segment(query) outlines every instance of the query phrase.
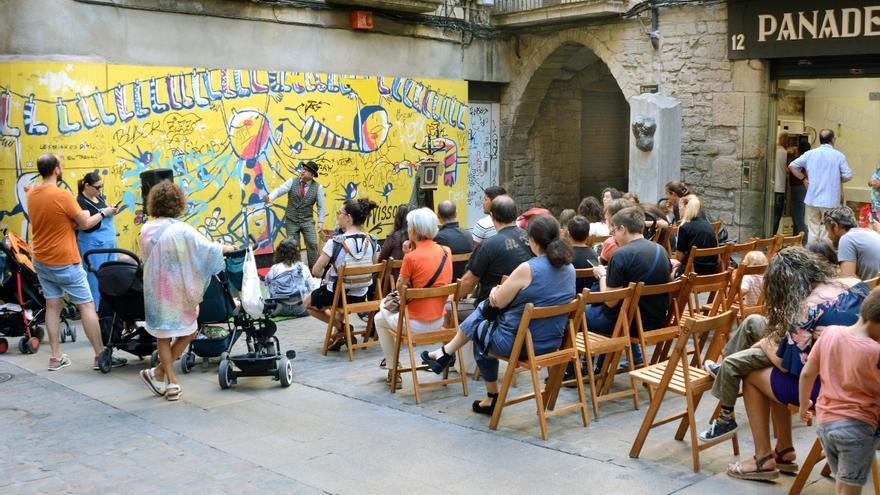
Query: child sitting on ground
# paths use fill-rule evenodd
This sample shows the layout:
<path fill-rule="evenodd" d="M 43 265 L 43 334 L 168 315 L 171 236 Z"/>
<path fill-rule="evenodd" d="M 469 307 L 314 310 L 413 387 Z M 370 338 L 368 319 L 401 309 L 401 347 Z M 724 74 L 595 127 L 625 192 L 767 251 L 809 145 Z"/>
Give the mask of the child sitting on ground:
<path fill-rule="evenodd" d="M 270 298 L 279 300 L 278 305 L 271 316 L 286 316 L 301 317 L 309 315 L 302 302 L 305 296 L 318 287 L 318 282 L 312 278 L 307 267 L 302 263 L 298 247 L 293 240 L 288 238 L 280 243 L 275 254 L 275 263 L 270 269 L 265 278 Z"/>
<path fill-rule="evenodd" d="M 743 277 L 740 289 L 745 306 L 754 306 L 758 304 L 763 290 L 763 275 L 756 275 L 748 274 Z M 765 254 L 760 251 L 750 251 L 742 258 L 741 263 L 744 266 L 755 266 L 768 264 L 768 260 Z"/>
<path fill-rule="evenodd" d="M 800 418 L 807 423 L 812 417 L 810 396 L 817 376 L 821 378 L 821 386 L 815 407 L 817 415 L 817 433 L 836 483 L 836 494 L 841 495 L 858 495 L 866 483 L 875 452 L 880 444 L 880 399 L 880 307 L 880 289 L 874 289 L 863 302 L 860 311 L 860 319 L 853 327 L 833 326 L 826 328 L 812 349 L 799 379 Z"/>

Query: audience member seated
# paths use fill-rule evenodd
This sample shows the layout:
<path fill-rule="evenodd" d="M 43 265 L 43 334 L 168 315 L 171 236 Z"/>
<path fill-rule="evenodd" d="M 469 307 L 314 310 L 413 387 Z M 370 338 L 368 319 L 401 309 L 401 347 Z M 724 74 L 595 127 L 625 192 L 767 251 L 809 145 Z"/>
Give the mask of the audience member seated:
<path fill-rule="evenodd" d="M 603 242 L 599 253 L 601 263 L 607 265 L 618 248 L 615 238 L 612 234 Z M 634 203 L 628 200 L 622 199 L 614 199 L 605 209 L 605 213 L 606 225 L 611 225 L 611 219 L 616 213 L 625 208 L 634 206 Z"/>
<path fill-rule="evenodd" d="M 379 254 L 378 261 L 386 261 L 390 259 L 399 260 L 403 260 L 403 243 L 408 239 L 407 216 L 411 209 L 409 205 L 400 205 L 396 214 L 392 233 L 390 233 L 382 244 Z M 399 273 L 392 273 L 396 279 Z"/>
<path fill-rule="evenodd" d="M 459 227 L 455 203 L 448 200 L 443 200 L 438 206 L 438 215 L 441 225 L 434 239 L 436 243 L 450 248 L 452 254 L 463 254 L 472 252 L 473 248 L 471 234 L 467 231 Z M 467 262 L 457 262 L 453 264 L 453 280 L 457 280 L 463 276 L 466 270 Z"/>
<path fill-rule="evenodd" d="M 492 201 L 499 196 L 507 194 L 505 189 L 500 186 L 490 186 L 484 190 L 484 195 L 482 201 L 483 210 L 487 215 L 476 222 L 472 230 L 473 249 L 476 250 L 477 246 L 489 238 L 495 235 L 496 231 L 490 213 L 490 209 Z"/>
<path fill-rule="evenodd" d="M 577 214 L 576 210 L 570 209 L 563 209 L 559 216 L 560 231 L 563 238 L 566 238 L 567 232 L 567 228 L 568 224 Z"/>
<path fill-rule="evenodd" d="M 606 208 L 614 200 L 623 198 L 623 193 L 617 189 L 612 187 L 608 187 L 603 190 L 602 195 L 602 199 L 603 207 Z"/>
<path fill-rule="evenodd" d="M 578 208 L 578 214 L 585 217 L 590 223 L 590 236 L 605 236 L 609 235 L 608 225 L 605 221 L 604 208 L 595 197 L 589 196 L 582 200 Z"/>
<path fill-rule="evenodd" d="M 468 263 L 466 272 L 461 280 L 460 294 L 471 294 L 479 282 L 476 296 L 475 307 L 489 296 L 491 289 L 500 283 L 503 276 L 510 275 L 513 270 L 532 256 L 525 232 L 515 225 L 517 215 L 516 204 L 508 195 L 501 195 L 492 200 L 490 207 L 490 215 L 493 221 L 493 228 L 497 231 L 496 235 L 486 240 L 474 253 Z M 462 308 L 459 313 L 462 319 L 470 308 Z"/>
<path fill-rule="evenodd" d="M 818 255 L 832 265 L 838 268 L 838 259 L 836 250 L 829 240 L 821 240 L 817 242 L 811 242 L 806 245 L 806 249 Z"/>
<path fill-rule="evenodd" d="M 362 227 L 373 209 L 377 207 L 376 203 L 367 199 L 345 201 L 337 213 L 337 224 L 343 233 L 334 237 L 325 243 L 322 252 L 312 270 L 312 276 L 324 279 L 324 284 L 313 291 L 303 302 L 309 314 L 322 322 L 329 323 L 331 315 L 329 309 L 332 305 L 338 268 L 346 264 L 350 266 L 367 265 L 377 262 L 378 255 L 373 238 L 362 231 Z M 346 298 L 349 303 L 363 302 L 372 283 L 371 279 L 350 282 L 346 280 Z M 345 343 L 345 339 L 339 339 L 328 349 L 338 351 Z M 342 331 L 342 322 L 337 319 L 337 324 Z M 355 339 L 352 335 L 353 344 Z"/>
<path fill-rule="evenodd" d="M 825 230 L 829 238 L 837 249 L 837 256 L 839 263 L 841 276 L 858 276 L 861 280 L 866 280 L 876 277 L 880 269 L 880 235 L 872 229 L 859 227 L 851 209 L 845 206 L 840 206 L 825 213 L 823 221 Z"/>
<path fill-rule="evenodd" d="M 645 218 L 641 209 L 637 207 L 626 207 L 615 213 L 610 222 L 613 236 L 619 248 L 612 258 L 606 270 L 603 266 L 596 267 L 595 272 L 599 280 L 600 292 L 627 287 L 632 282 L 643 282 L 647 285 L 663 284 L 670 281 L 671 265 L 665 250 L 659 245 L 644 238 L 643 231 Z M 663 327 L 666 323 L 670 299 L 665 295 L 640 298 L 639 305 L 644 329 L 649 330 Z M 619 312 L 619 305 L 600 304 L 587 307 L 586 312 L 589 331 L 610 336 Z M 633 345 L 633 354 L 636 366 L 643 363 L 640 346 Z"/>
<path fill-rule="evenodd" d="M 674 257 L 681 265 L 677 271 L 676 276 L 683 275 L 684 266 L 692 248 L 698 248 L 702 249 L 717 247 L 718 245 L 715 232 L 712 226 L 701 213 L 701 201 L 693 194 L 682 197 L 679 203 L 682 214 L 681 223 L 679 227 Z M 712 274 L 718 271 L 718 256 L 707 256 L 705 257 L 697 257 L 694 261 L 692 270 L 700 275 Z"/>
<path fill-rule="evenodd" d="M 568 223 L 567 236 L 573 248 L 573 256 L 572 265 L 577 269 L 593 268 L 599 264 L 597 255 L 594 249 L 586 243 L 589 236 L 589 223 L 585 217 L 581 216 L 576 216 Z M 585 288 L 591 288 L 596 280 L 594 279 L 579 278 L 576 282 L 576 293 L 580 294 Z"/>
<path fill-rule="evenodd" d="M 571 263 L 572 253 L 570 245 L 559 236 L 559 223 L 551 216 L 537 216 L 532 219 L 528 227 L 528 242 L 531 250 L 536 256 L 518 265 L 504 284 L 493 288 L 487 301 L 483 302 L 460 326 L 460 331 L 449 343 L 432 352 L 425 351 L 421 354 L 422 362 L 439 374 L 453 364 L 455 352 L 469 341 L 474 341 L 474 352 L 482 377 L 486 381 L 487 397 L 481 401 L 474 401 L 472 408 L 475 413 L 492 415 L 498 395 L 498 360 L 489 355 L 510 356 L 525 305 L 530 302 L 536 306 L 549 306 L 570 303 L 574 297 L 575 273 Z M 538 320 L 531 323 L 530 332 L 537 355 L 557 350 L 562 342 L 567 322 L 567 314 L 556 317 Z M 493 202 L 492 211 L 496 210 L 495 202 L 503 198 L 499 197 Z"/>
<path fill-rule="evenodd" d="M 265 280 L 270 298 L 278 300 L 272 316 L 286 316 L 303 317 L 308 315 L 305 307 L 302 302 L 319 284 L 312 276 L 305 264 L 301 260 L 299 247 L 292 239 L 287 238 L 280 243 L 275 253 L 275 262 L 265 276 Z"/>
<path fill-rule="evenodd" d="M 740 289 L 744 305 L 749 306 L 753 306 L 757 305 L 763 291 L 763 275 L 755 274 L 748 274 L 743 277 L 741 282 Z M 768 264 L 768 260 L 765 254 L 760 251 L 750 251 L 741 259 L 741 264 L 746 267 L 764 265 Z"/>
<path fill-rule="evenodd" d="M 738 462 L 728 467 L 728 475 L 741 479 L 760 480 L 776 479 L 780 471 L 792 472 L 797 469 L 791 431 L 791 416 L 786 405 L 799 406 L 799 376 L 814 344 L 820 337 L 826 327 L 834 325 L 853 325 L 858 319 L 858 310 L 869 291 L 867 286 L 855 277 L 835 277 L 835 269 L 802 247 L 789 247 L 776 254 L 771 261 L 765 279 L 768 336 L 756 344 L 772 365 L 746 372 L 742 393 L 755 446 L 755 454 L 753 459 Z M 769 419 L 771 413 L 775 419 L 776 445 L 771 447 Z M 814 382 L 810 399 L 815 403 L 820 383 Z M 735 401 L 734 387 L 728 387 L 730 398 Z M 726 357 L 724 361 L 735 357 L 737 353 Z M 728 420 L 719 416 L 718 421 Z"/>
<path fill-rule="evenodd" d="M 448 285 L 452 280 L 452 265 L 451 254 L 448 249 L 435 242 L 438 220 L 437 216 L 428 208 L 420 208 L 410 212 L 406 219 L 408 227 L 408 239 L 403 246 L 404 253 L 403 261 L 396 287 L 401 294 L 406 288 L 427 288 Z M 414 332 L 425 332 L 437 330 L 442 326 L 444 320 L 446 297 L 440 297 L 420 299 L 407 302 L 407 309 L 410 319 L 410 330 Z M 396 349 L 395 343 L 390 331 L 398 328 L 399 312 L 392 312 L 383 307 L 374 319 L 375 326 L 381 347 L 385 357 L 384 363 L 393 363 L 393 355 Z M 388 370 L 387 383 L 391 382 L 392 370 Z M 398 377 L 397 384 L 401 383 Z"/>
<path fill-rule="evenodd" d="M 666 189 L 667 200 L 671 205 L 674 223 L 680 223 L 681 219 L 680 206 L 679 201 L 686 196 L 690 194 L 688 187 L 680 181 L 674 180 L 668 182 L 665 187 Z M 702 210 L 699 215 L 705 219 L 705 214 Z"/>

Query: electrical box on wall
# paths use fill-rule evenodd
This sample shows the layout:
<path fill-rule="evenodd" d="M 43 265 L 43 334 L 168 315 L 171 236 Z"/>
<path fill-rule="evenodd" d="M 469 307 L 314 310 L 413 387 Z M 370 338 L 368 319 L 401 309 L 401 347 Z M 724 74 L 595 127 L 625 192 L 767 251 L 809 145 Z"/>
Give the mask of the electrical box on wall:
<path fill-rule="evenodd" d="M 804 122 L 795 120 L 779 120 L 779 130 L 791 134 L 802 134 L 804 131 Z"/>
<path fill-rule="evenodd" d="M 357 10 L 350 11 L 350 20 L 352 29 L 361 30 L 368 30 L 373 28 L 373 16 L 371 11 Z"/>

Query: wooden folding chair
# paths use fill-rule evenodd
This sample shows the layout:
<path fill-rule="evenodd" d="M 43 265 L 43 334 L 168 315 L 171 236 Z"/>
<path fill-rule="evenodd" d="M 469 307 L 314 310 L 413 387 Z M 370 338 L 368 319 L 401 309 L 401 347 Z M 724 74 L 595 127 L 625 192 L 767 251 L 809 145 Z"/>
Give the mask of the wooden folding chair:
<path fill-rule="evenodd" d="M 629 316 L 632 306 L 632 301 L 638 298 L 637 290 L 638 286 L 631 282 L 627 288 L 598 292 L 591 292 L 586 288 L 582 294 L 585 309 L 588 305 L 616 302 L 620 309 L 611 336 L 606 336 L 589 331 L 589 323 L 584 312 L 580 317 L 580 330 L 576 336 L 576 346 L 579 352 L 585 356 L 594 416 L 598 419 L 600 402 L 631 396 L 635 410 L 639 409 L 638 396 L 635 381 L 631 379 L 631 389 L 612 393 L 610 391 L 621 355 L 625 353 L 628 361 L 628 371 L 634 370 L 634 362 L 630 341 L 630 324 L 632 320 Z M 597 376 L 594 370 L 594 357 L 605 356 Z"/>
<path fill-rule="evenodd" d="M 575 343 L 575 330 L 577 320 L 583 312 L 583 301 L 580 296 L 568 304 L 545 307 L 536 307 L 530 303 L 526 304 L 517 332 L 510 357 L 492 356 L 508 363 L 501 386 L 489 427 L 496 430 L 503 410 L 507 406 L 532 399 L 536 400 L 536 406 L 542 437 L 546 441 L 548 437 L 546 418 L 577 410 L 581 413 L 583 425 L 588 426 L 589 420 L 582 380 L 579 355 Z M 529 326 L 532 321 L 567 315 L 566 330 L 561 346 L 558 350 L 536 356 Z M 577 382 L 578 402 L 559 409 L 547 410 L 553 407 L 561 385 L 565 369 L 570 363 L 574 368 Z M 508 400 L 507 396 L 515 373 L 518 368 L 526 369 L 530 372 L 533 392 Z M 549 368 L 549 375 L 543 392 L 538 377 L 539 369 Z M 526 358 L 520 357 L 525 346 Z"/>
<path fill-rule="evenodd" d="M 678 420 L 682 421 L 675 439 L 682 440 L 685 432 L 689 427 L 694 472 L 699 472 L 700 468 L 699 452 L 725 440 L 719 440 L 700 444 L 696 431 L 695 414 L 703 393 L 711 389 L 713 382 L 713 377 L 701 368 L 689 364 L 687 350 L 689 340 L 693 340 L 696 354 L 701 357 L 700 363 L 705 359 L 717 359 L 721 352 L 728 333 L 734 320 L 734 314 L 731 310 L 721 314 L 700 320 L 686 317 L 669 360 L 630 372 L 631 376 L 655 388 L 650 404 L 630 452 L 630 457 L 638 458 L 650 430 L 654 428 Z M 686 397 L 686 410 L 655 421 L 667 391 Z M 705 347 L 705 355 L 702 356 L 700 341 L 706 341 L 711 332 L 712 336 Z M 738 455 L 737 435 L 732 438 L 734 454 Z"/>
<path fill-rule="evenodd" d="M 597 244 L 601 244 L 605 242 L 611 235 L 589 235 L 586 242 L 588 246 L 593 246 Z"/>
<path fill-rule="evenodd" d="M 379 282 L 385 277 L 386 263 L 382 262 L 375 264 L 352 267 L 343 266 L 339 268 L 335 286 L 333 301 L 330 311 L 330 316 L 321 353 L 326 356 L 330 344 L 340 338 L 345 338 L 349 359 L 353 362 L 353 350 L 371 347 L 379 344 L 378 338 L 370 339 L 374 335 L 373 318 L 378 311 L 383 297 L 382 283 L 377 282 L 372 298 L 369 290 L 365 302 L 355 303 L 348 303 L 346 293 L 346 280 L 372 278 L 376 276 Z M 352 331 L 350 314 L 369 313 L 366 329 L 361 331 Z M 359 334 L 364 337 L 361 343 L 353 344 L 352 338 Z M 342 319 L 342 330 L 337 329 L 336 325 Z"/>
<path fill-rule="evenodd" d="M 402 267 L 403 261 L 402 260 L 388 259 L 386 262 L 385 276 L 383 278 L 383 288 L 384 294 L 388 294 L 396 289 L 397 280 L 393 274 L 395 270 L 399 273 L 399 272 Z"/>
<path fill-rule="evenodd" d="M 683 317 L 688 317 L 700 319 L 710 316 L 714 316 L 729 309 L 727 303 L 727 291 L 732 277 L 731 269 L 719 273 L 708 275 L 699 275 L 690 272 L 686 280 L 681 299 L 678 301 L 681 305 Z M 699 303 L 701 298 L 708 299 L 706 304 Z"/>
<path fill-rule="evenodd" d="M 730 250 L 729 254 L 730 258 L 735 258 L 740 261 L 748 252 L 755 250 L 755 241 L 753 240 L 743 243 L 735 244 L 731 244 Z"/>
<path fill-rule="evenodd" d="M 455 268 L 458 264 L 462 263 L 466 264 L 469 260 L 471 258 L 472 252 L 466 252 L 468 253 L 452 254 L 451 259 L 453 267 L 453 272 L 455 272 Z"/>
<path fill-rule="evenodd" d="M 682 272 L 683 275 L 689 275 L 694 269 L 694 262 L 696 258 L 717 257 L 717 269 L 716 273 L 722 272 L 726 270 L 729 264 L 730 254 L 732 247 L 729 243 L 725 245 L 711 248 L 691 248 Z"/>
<path fill-rule="evenodd" d="M 765 253 L 769 261 L 778 250 L 779 237 L 764 238 L 766 239 L 758 238 L 754 238 L 750 240 L 755 243 L 754 250 L 766 252 Z"/>
<path fill-rule="evenodd" d="M 397 371 L 392 374 L 390 387 L 392 394 L 396 392 L 398 373 L 405 372 L 411 372 L 416 401 L 417 405 L 421 403 L 420 389 L 456 383 L 462 383 L 464 397 L 468 395 L 467 376 L 461 349 L 457 350 L 457 358 L 459 365 L 459 377 L 449 379 L 448 370 L 443 374 L 443 379 L 425 382 L 419 382 L 418 371 L 428 368 L 424 365 L 416 365 L 415 347 L 430 344 L 446 344 L 456 335 L 459 329 L 459 324 L 457 316 L 457 303 L 453 299 L 452 306 L 452 324 L 433 331 L 425 332 L 412 332 L 411 325 L 407 304 L 415 300 L 436 297 L 442 297 L 446 298 L 457 293 L 460 284 L 457 282 L 440 287 L 416 289 L 408 287 L 400 296 L 400 310 L 397 327 L 390 332 L 395 341 L 395 351 L 389 369 Z M 401 367 L 399 361 L 400 347 L 405 339 L 409 358 L 410 367 Z"/>
<path fill-rule="evenodd" d="M 825 457 L 821 444 L 817 437 L 808 455 L 804 461 L 789 491 L 789 495 L 799 495 L 806 483 L 815 465 Z M 880 495 L 880 468 L 877 461 L 876 454 L 872 461 L 871 468 L 871 475 L 874 491 L 874 495 Z M 827 465 L 825 469 L 829 469 Z"/>
<path fill-rule="evenodd" d="M 759 314 L 763 313 L 763 308 L 764 292 L 762 291 L 756 304 L 752 305 L 746 305 L 744 299 L 744 295 L 741 290 L 744 277 L 750 275 L 758 275 L 763 276 L 767 270 L 768 264 L 746 266 L 741 264 L 734 270 L 732 280 L 728 291 L 727 302 L 727 307 L 734 310 L 737 315 L 737 324 L 739 324 L 748 316 L 752 314 Z"/>
<path fill-rule="evenodd" d="M 868 288 L 872 290 L 880 285 L 880 276 L 878 276 L 871 279 L 865 280 L 864 282 L 868 287 Z"/>
<path fill-rule="evenodd" d="M 672 282 L 656 285 L 646 285 L 641 281 L 637 290 L 638 299 L 632 301 L 630 314 L 639 334 L 635 337 L 631 337 L 631 344 L 639 344 L 642 348 L 643 354 L 647 355 L 648 346 L 653 345 L 654 349 L 650 359 L 645 364 L 655 364 L 668 358 L 672 343 L 679 334 L 680 330 L 682 306 L 679 302 L 685 286 L 686 279 L 680 278 Z M 664 295 L 669 298 L 669 307 L 666 325 L 660 328 L 648 330 L 644 328 L 641 312 L 638 302 L 643 298 Z M 632 324 L 627 326 L 632 329 Z"/>
<path fill-rule="evenodd" d="M 666 249 L 669 256 L 672 257 L 674 252 L 674 248 L 671 243 L 671 239 L 676 236 L 677 236 L 678 226 L 677 224 L 673 224 L 668 227 L 665 231 L 663 235 L 659 244 Z"/>
<path fill-rule="evenodd" d="M 778 251 L 786 247 L 793 246 L 802 246 L 803 242 L 804 233 L 802 232 L 794 236 L 785 237 L 780 234 L 775 237 L 779 238 L 776 245 L 776 250 Z"/>

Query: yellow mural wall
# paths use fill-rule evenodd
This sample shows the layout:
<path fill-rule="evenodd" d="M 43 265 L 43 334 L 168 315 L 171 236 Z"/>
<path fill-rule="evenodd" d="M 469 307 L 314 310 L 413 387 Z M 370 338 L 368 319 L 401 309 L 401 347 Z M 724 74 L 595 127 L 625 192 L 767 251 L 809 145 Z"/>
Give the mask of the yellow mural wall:
<path fill-rule="evenodd" d="M 443 173 L 433 200 L 453 199 L 463 217 L 467 210 L 467 82 L 335 74 L 115 65 L 96 63 L 0 62 L 0 226 L 28 236 L 26 191 L 39 181 L 35 160 L 45 152 L 62 156 L 65 185 L 75 192 L 77 180 L 92 170 L 104 175 L 107 204 L 124 203 L 116 221 L 119 247 L 136 251 L 139 232 L 144 219 L 139 174 L 147 169 L 172 168 L 176 181 L 186 191 L 190 205 L 185 220 L 213 239 L 239 245 L 251 234 L 265 251 L 284 238 L 284 197 L 269 208 L 258 198 L 297 174 L 298 163 L 312 159 L 320 165 L 319 181 L 325 188 L 326 209 L 325 228 L 333 228 L 336 211 L 345 199 L 369 197 L 380 205 L 365 227 L 380 239 L 390 233 L 397 205 L 408 203 L 413 187 L 414 163 L 425 157 L 428 144 Z"/>

